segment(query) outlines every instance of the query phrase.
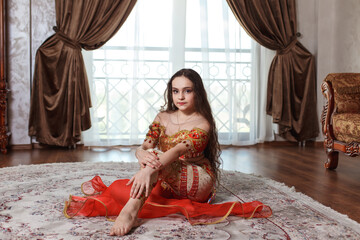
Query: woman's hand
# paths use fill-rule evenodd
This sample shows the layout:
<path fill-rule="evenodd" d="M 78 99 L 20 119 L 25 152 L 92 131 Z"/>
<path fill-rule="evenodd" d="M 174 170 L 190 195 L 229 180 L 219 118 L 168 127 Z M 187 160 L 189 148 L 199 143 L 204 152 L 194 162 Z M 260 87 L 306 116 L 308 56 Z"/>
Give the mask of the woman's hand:
<path fill-rule="evenodd" d="M 139 171 L 131 178 L 127 184 L 128 185 L 132 184 L 130 195 L 131 198 L 140 198 L 144 192 L 145 190 L 145 197 L 148 197 L 151 189 L 150 190 L 151 178 L 152 174 L 155 172 L 152 168 L 148 167 L 144 167 L 146 168 L 143 168 Z"/>
<path fill-rule="evenodd" d="M 141 167 L 144 168 L 147 166 L 148 166 L 154 169 L 159 169 L 162 165 L 160 161 L 159 162 L 159 158 L 155 153 L 144 150 L 141 147 L 136 150 L 136 154 L 135 154 Z"/>

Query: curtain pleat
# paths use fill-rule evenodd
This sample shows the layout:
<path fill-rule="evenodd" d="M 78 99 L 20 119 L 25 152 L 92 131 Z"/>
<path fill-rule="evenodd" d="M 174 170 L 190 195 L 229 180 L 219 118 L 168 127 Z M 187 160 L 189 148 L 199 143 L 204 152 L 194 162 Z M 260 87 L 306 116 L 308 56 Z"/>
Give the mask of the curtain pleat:
<path fill-rule="evenodd" d="M 239 22 L 252 38 L 265 47 L 277 51 L 269 70 L 267 94 L 267 104 L 266 108 L 267 114 L 273 116 L 273 122 L 279 124 L 279 135 L 290 141 L 301 141 L 311 139 L 317 137 L 319 133 L 319 125 L 316 108 L 316 74 L 314 57 L 297 39 L 296 9 L 295 0 L 227 0 L 227 1 L 235 16 Z"/>
<path fill-rule="evenodd" d="M 91 103 L 89 87 L 81 49 L 92 50 L 99 48 L 107 42 L 119 29 L 125 21 L 136 3 L 136 0 L 56 0 L 55 4 L 56 10 L 56 21 L 55 34 L 48 38 L 39 48 L 36 53 L 29 121 L 29 136 L 35 136 L 38 142 L 49 145 L 64 146 L 70 146 L 81 140 L 81 132 L 91 127 L 90 115 L 89 110 Z"/>

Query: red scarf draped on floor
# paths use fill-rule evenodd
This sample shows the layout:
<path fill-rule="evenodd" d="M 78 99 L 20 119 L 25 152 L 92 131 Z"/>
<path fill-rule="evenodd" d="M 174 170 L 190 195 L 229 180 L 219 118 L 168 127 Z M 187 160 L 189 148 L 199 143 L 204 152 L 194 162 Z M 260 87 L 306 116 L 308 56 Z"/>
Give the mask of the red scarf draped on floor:
<path fill-rule="evenodd" d="M 246 218 L 264 218 L 272 216 L 271 208 L 258 201 L 254 201 L 245 203 L 235 202 L 229 202 L 217 204 L 203 203 L 192 201 L 188 199 L 179 199 L 171 198 L 170 193 L 164 191 L 161 186 L 161 182 L 158 182 L 155 186 L 150 195 L 139 212 L 138 218 L 156 218 L 165 216 L 176 213 L 182 213 L 189 221 L 191 225 L 204 224 L 214 224 L 220 222 L 230 215 L 234 215 Z M 128 200 L 130 195 L 131 185 L 127 186 L 128 179 L 116 180 L 108 187 L 104 184 L 99 176 L 93 177 L 93 179 L 86 183 L 94 189 L 94 195 L 82 197 L 76 196 L 70 196 L 70 200 L 65 202 L 64 215 L 69 218 L 76 216 L 94 217 L 95 216 L 104 216 L 111 220 L 118 215 Z"/>

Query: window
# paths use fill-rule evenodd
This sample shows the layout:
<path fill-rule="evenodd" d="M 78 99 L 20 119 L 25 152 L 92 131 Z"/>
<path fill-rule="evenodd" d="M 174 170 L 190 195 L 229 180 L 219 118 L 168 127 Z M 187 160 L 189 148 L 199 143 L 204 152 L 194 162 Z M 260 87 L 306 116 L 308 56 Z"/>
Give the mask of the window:
<path fill-rule="evenodd" d="M 142 143 L 149 126 L 164 102 L 163 94 L 168 80 L 174 72 L 184 67 L 194 69 L 202 76 L 217 124 L 221 144 L 230 144 L 240 141 L 249 141 L 254 124 L 251 102 L 252 82 L 252 41 L 240 26 L 228 6 L 225 0 L 193 0 L 189 1 L 179 0 L 139 0 L 127 20 L 117 34 L 105 45 L 100 49 L 91 52 L 91 68 L 88 68 L 89 81 L 93 92 L 92 100 L 95 119 L 92 124 L 97 129 L 98 139 L 106 143 L 125 145 Z"/>

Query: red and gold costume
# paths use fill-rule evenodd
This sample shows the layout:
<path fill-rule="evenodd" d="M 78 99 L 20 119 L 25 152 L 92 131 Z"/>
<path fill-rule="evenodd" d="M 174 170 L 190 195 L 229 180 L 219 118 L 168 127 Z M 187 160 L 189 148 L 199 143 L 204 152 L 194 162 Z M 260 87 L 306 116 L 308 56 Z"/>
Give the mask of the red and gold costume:
<path fill-rule="evenodd" d="M 210 203 L 215 194 L 215 184 L 214 173 L 209 161 L 204 155 L 204 151 L 208 143 L 208 133 L 204 130 L 194 127 L 187 129 L 180 130 L 171 120 L 168 113 L 160 113 L 151 125 L 144 141 L 144 145 L 148 147 L 148 151 L 152 151 L 158 155 L 170 149 L 178 144 L 185 144 L 187 152 L 169 165 L 160 170 L 158 180 L 151 192 L 150 196 L 145 201 L 138 215 L 139 218 L 153 218 L 160 217 L 179 212 L 186 216 L 191 224 L 203 224 L 216 223 L 224 219 L 229 215 L 237 215 L 243 217 L 267 217 L 271 216 L 271 209 L 260 202 L 256 201 L 246 203 L 234 202 L 215 204 Z M 70 196 L 70 200 L 66 202 L 64 212 L 65 216 L 70 218 L 76 216 L 85 216 L 89 217 L 94 216 L 117 216 L 129 198 L 131 186 L 125 186 L 129 179 L 118 180 L 114 182 L 108 187 L 104 184 L 99 176 L 97 176 L 82 185 L 82 190 L 88 196 L 82 197 L 74 196 Z"/>

